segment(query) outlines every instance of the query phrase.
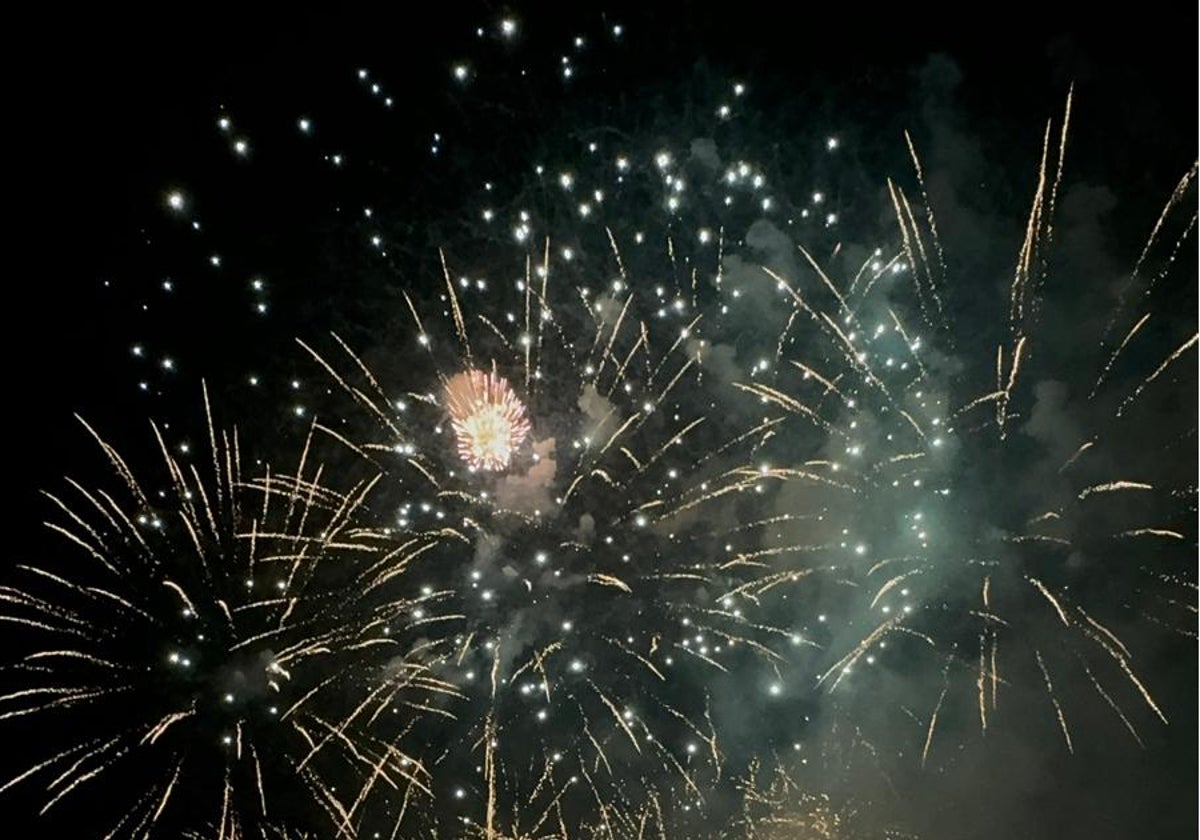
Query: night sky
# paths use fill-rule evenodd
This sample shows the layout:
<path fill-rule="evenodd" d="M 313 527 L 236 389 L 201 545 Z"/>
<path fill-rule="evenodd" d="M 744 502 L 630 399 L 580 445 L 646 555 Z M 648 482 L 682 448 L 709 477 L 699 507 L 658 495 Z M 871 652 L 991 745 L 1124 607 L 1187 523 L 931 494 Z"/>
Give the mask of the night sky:
<path fill-rule="evenodd" d="M 1143 256 L 1159 213 L 1196 159 L 1196 9 L 1070 16 L 1008 6 L 930 12 L 668 4 L 652 12 L 613 6 L 566 12 L 470 3 L 408 14 L 87 13 L 28 24 L 35 57 L 9 79 L 17 228 L 10 242 L 10 537 L 1 583 L 46 599 L 40 608 L 7 590 L 0 726 L 6 733 L 0 785 L 73 743 L 129 737 L 130 752 L 37 818 L 73 758 L 0 792 L 7 836 L 104 836 L 124 813 L 152 815 L 174 772 L 179 780 L 153 836 L 231 836 L 223 779 L 244 785 L 231 798 L 241 836 L 338 836 L 320 794 L 293 779 L 297 739 L 272 718 L 312 686 L 316 719 L 340 719 L 408 667 L 456 693 L 404 684 L 393 728 L 351 718 L 367 752 L 390 740 L 429 775 L 396 837 L 485 836 L 491 739 L 497 743 L 499 813 L 536 837 L 580 836 L 603 799 L 616 836 L 638 836 L 624 816 L 658 801 L 666 837 L 1186 837 L 1197 830 L 1196 347 L 1165 361 L 1196 333 L 1196 183 L 1184 190 Z M 317 436 L 305 477 L 351 498 L 375 475 L 346 541 L 278 588 L 297 592 L 294 619 L 340 653 L 300 660 L 274 701 L 276 641 L 180 671 L 193 641 L 165 579 L 218 603 L 242 597 L 245 521 L 218 515 L 200 572 L 149 420 L 179 464 L 211 474 L 202 382 L 219 427 L 238 427 L 243 479 L 293 472 L 314 420 L 343 437 Z M 527 405 L 533 432 L 502 474 L 470 474 L 456 459 L 440 378 L 494 364 Z M 73 496 L 126 574 L 108 584 L 87 553 L 41 523 L 92 533 L 40 491 L 68 498 L 66 476 L 122 499 L 124 485 L 75 413 L 121 453 L 149 491 L 124 524 Z M 73 658 L 25 658 L 64 638 L 28 622 L 40 609 L 52 627 L 97 621 L 80 647 L 129 666 L 100 679 Z M 798 820 L 770 830 L 734 784 L 757 766 L 761 778 L 783 768 L 799 786 L 776 804 Z M 134 673 L 128 692 L 25 715 L 29 686 L 91 685 Z M 401 795 L 379 783 L 356 809 L 346 836 L 391 836 Z M 544 765 L 587 768 L 589 792 L 552 809 L 536 784 Z M 353 803 L 364 768 L 323 754 L 311 767 Z M 270 808 L 242 768 L 240 721 L 263 752 Z M 116 591 L 129 603 L 32 581 L 23 565 Z M 338 524 L 338 514 L 319 504 L 279 528 L 309 535 Z M 431 543 L 383 584 L 369 552 L 407 559 L 406 534 Z M 212 611 L 183 617 L 211 628 L 206 651 L 244 632 Z M 544 252 L 557 286 L 522 324 Z M 194 710 L 157 744 L 138 743 L 164 714 Z M 1029 217 L 1047 132 L 1046 217 Z M 1074 84 L 1064 169 L 1055 181 L 1064 105 Z M 994 687 L 984 663 L 999 638 L 1004 664 Z M 541 678 L 554 683 L 556 700 L 537 706 Z M 429 495 L 423 475 L 458 494 Z M 428 536 L 454 522 L 467 537 Z M 460 305 L 472 349 L 455 332 Z M 924 166 L 918 182 L 904 131 Z M 156 530 L 143 553 L 135 531 Z M 982 410 L 954 411 L 992 393 Z"/>

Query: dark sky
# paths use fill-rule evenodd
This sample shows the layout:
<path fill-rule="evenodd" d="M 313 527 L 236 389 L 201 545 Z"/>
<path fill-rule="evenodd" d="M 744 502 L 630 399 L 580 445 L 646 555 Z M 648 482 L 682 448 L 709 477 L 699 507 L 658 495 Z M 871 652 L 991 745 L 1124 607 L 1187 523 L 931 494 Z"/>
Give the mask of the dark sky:
<path fill-rule="evenodd" d="M 509 12 L 495 4 L 437 5 L 419 11 L 267 13 L 200 7 L 184 12 L 87 11 L 29 21 L 21 38 L 33 48 L 8 75 L 9 182 L 17 226 L 9 242 L 10 441 L 16 450 L 9 486 L 11 559 L 42 550 L 40 490 L 91 451 L 70 416 L 79 411 L 108 429 L 142 428 L 148 412 L 173 413 L 193 400 L 178 389 L 151 403 L 133 387 L 128 337 L 143 328 L 130 307 L 114 303 L 102 281 L 123 287 L 154 282 L 159 251 L 148 255 L 141 232 L 160 212 L 164 184 L 209 177 L 200 160 L 212 153 L 212 121 L 222 104 L 261 122 L 303 111 L 306 99 L 330 101 L 352 68 L 370 65 L 405 100 L 412 146 L 392 153 L 378 144 L 404 141 L 405 131 L 371 139 L 368 120 L 326 120 L 395 166 L 387 177 L 416 184 L 413 194 L 396 198 L 397 215 L 411 219 L 422 200 L 431 216 L 453 212 L 455 198 L 421 190 L 426 126 L 447 124 L 501 130 L 506 113 L 463 118 L 439 94 L 449 62 L 470 48 L 470 27 Z M 964 6 L 937 13 L 911 5 L 880 12 L 831 3 L 828 8 L 743 3 L 729 9 L 689 2 L 641 12 L 634 7 L 546 13 L 516 7 L 531 42 L 605 20 L 625 23 L 634 38 L 651 31 L 656 46 L 632 48 L 608 65 L 596 89 L 625 92 L 605 104 L 614 121 L 633 110 L 630 100 L 699 85 L 716 73 L 745 77 L 755 86 L 756 107 L 794 126 L 801 101 L 815 120 L 842 127 L 872 150 L 856 161 L 873 178 L 905 164 L 900 129 L 920 125 L 941 170 L 981 181 L 957 194 L 976 211 L 977 229 L 964 222 L 959 241 L 981 240 L 974 271 L 992 260 L 987 237 L 1027 199 L 1042 121 L 1059 113 L 1068 84 L 1077 85 L 1069 175 L 1081 188 L 1064 242 L 1099 272 L 1131 264 L 1163 201 L 1197 153 L 1197 13 L 1195 7 L 1138 4 L 1110 12 L 1097 6 L 1066 13 L 1037 6 Z M 968 748 L 937 771 L 903 777 L 892 787 L 903 819 L 924 837 L 1192 837 L 1197 823 L 1195 647 L 1176 646 L 1151 665 L 1174 723 L 1146 738 L 1145 751 L 1127 743 L 1112 720 L 1084 730 L 1075 757 L 1033 749 L 1028 738 L 991 739 L 988 750 Z M 222 305 L 200 301 L 185 330 L 196 374 L 217 381 L 243 375 L 245 351 L 269 356 L 298 333 L 330 326 L 319 305 L 285 298 L 273 304 L 296 320 L 253 334 L 241 320 L 225 324 Z M 222 222 L 234 230 L 263 222 L 244 247 L 271 251 L 311 220 L 314 197 L 297 196 L 268 221 L 233 206 Z M 789 166 L 786 137 L 768 141 L 772 165 Z M 338 300 L 332 320 L 361 318 L 354 301 Z M 255 188 L 285 192 L 292 185 L 276 173 Z M 482 153 L 458 162 L 459 172 L 496 161 Z M 283 274 L 299 271 L 300 251 L 275 263 Z M 1175 320 L 1194 319 L 1194 276 L 1183 310 Z M 1194 238 L 1181 259 L 1195 273 Z M 538 113 L 549 124 L 562 114 Z"/>
<path fill-rule="evenodd" d="M 497 17 L 505 6 L 468 4 L 471 14 L 423 9 L 420 16 L 361 14 L 329 17 L 323 13 L 263 14 L 230 9 L 175 15 L 166 11 L 78 13 L 66 21 L 38 18 L 27 26 L 39 57 L 11 75 L 9 101 L 14 113 L 14 178 L 23 209 L 20 240 L 31 253 L 50 255 L 23 270 L 29 279 L 13 283 L 17 310 L 45 325 L 32 356 L 24 334 L 13 350 L 31 362 L 15 366 L 18 382 L 38 409 L 16 418 L 24 432 L 104 395 L 122 358 L 93 344 L 99 334 L 121 332 L 95 320 L 82 291 L 95 289 L 94 278 L 127 266 L 148 203 L 205 125 L 198 113 L 212 114 L 233 93 L 290 107 L 299 90 L 329 90 L 330 68 L 368 64 L 387 68 L 392 78 L 413 79 L 403 95 L 414 104 L 414 125 L 441 107 L 435 86 L 451 57 L 470 44 L 461 21 Z M 1072 164 L 1081 179 L 1123 185 L 1120 218 L 1141 221 L 1155 211 L 1195 147 L 1195 10 L 1146 6 L 1117 15 L 1007 5 L 935 15 L 910 6 L 859 14 L 827 8 L 802 13 L 752 5 L 717 14 L 702 4 L 668 4 L 652 13 L 623 10 L 528 13 L 523 24 L 549 34 L 606 18 L 662 32 L 653 50 L 638 49 L 636 61 L 615 64 L 606 72 L 635 86 L 645 79 L 669 80 L 700 60 L 759 80 L 764 93 L 781 101 L 798 94 L 838 117 L 898 127 L 920 95 L 919 72 L 931 55 L 945 54 L 962 69 L 965 80 L 957 99 L 973 133 L 990 139 L 987 157 L 1011 169 L 1029 159 L 1029 148 L 1007 142 L 1007 134 L 1057 110 L 1067 84 L 1078 83 L 1077 135 L 1090 141 L 1076 144 Z M 1138 245 L 1131 231 L 1121 256 Z M 97 389 L 86 400 L 80 388 Z"/>

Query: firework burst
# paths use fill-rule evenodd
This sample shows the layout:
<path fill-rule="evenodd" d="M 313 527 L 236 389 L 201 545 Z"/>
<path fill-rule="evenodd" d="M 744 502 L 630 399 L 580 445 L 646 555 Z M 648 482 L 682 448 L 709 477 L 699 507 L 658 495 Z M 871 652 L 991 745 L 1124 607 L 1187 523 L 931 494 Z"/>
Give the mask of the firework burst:
<path fill-rule="evenodd" d="M 507 380 L 494 374 L 471 370 L 451 377 L 445 387 L 445 402 L 457 440 L 460 457 L 472 469 L 488 471 L 502 471 L 508 467 L 514 454 L 530 433 L 530 424 L 524 406 L 511 389 Z"/>
<path fill-rule="evenodd" d="M 326 819 L 331 829 L 345 831 L 355 823 L 355 795 L 377 783 L 420 785 L 424 770 L 404 753 L 398 740 L 382 743 L 362 734 L 366 721 L 399 703 L 411 709 L 447 689 L 426 674 L 435 651 L 404 649 L 405 625 L 388 621 L 411 612 L 412 604 L 368 600 L 371 590 L 354 580 L 365 559 L 382 556 L 382 535 L 355 524 L 373 481 L 368 479 L 341 492 L 322 482 L 322 470 L 307 461 L 307 444 L 295 473 L 245 478 L 237 434 L 219 430 L 208 417 L 209 460 L 186 445 L 173 451 L 159 426 L 153 429 L 166 467 L 161 491 L 139 478 L 113 447 L 87 426 L 123 484 L 121 493 L 68 480 L 65 494 L 46 493 L 57 514 L 46 526 L 65 543 L 45 560 L 17 567 L 23 581 L 4 588 L 4 620 L 21 628 L 24 644 L 11 646 L 8 670 L 21 686 L 3 696 L 0 717 L 13 723 L 41 722 L 47 755 L 2 786 L 41 785 L 43 814 L 83 800 L 112 837 L 195 830 L 208 837 L 291 836 L 292 827 Z M 380 646 L 391 651 L 388 669 L 372 672 L 367 665 Z M 371 675 L 365 701 L 345 689 Z"/>
<path fill-rule="evenodd" d="M 719 658 L 740 641 L 736 631 L 709 632 L 712 534 L 697 527 L 711 477 L 729 472 L 732 453 L 748 447 L 754 436 L 740 435 L 717 448 L 682 449 L 703 419 L 683 414 L 701 370 L 682 339 L 695 331 L 694 319 L 666 328 L 667 344 L 660 349 L 631 289 L 619 279 L 604 297 L 576 288 L 565 296 L 554 290 L 554 271 L 548 260 L 511 284 L 505 294 L 533 312 L 506 337 L 492 313 L 505 311 L 502 297 L 485 308 L 462 306 L 453 285 L 446 285 L 450 317 L 447 337 L 412 304 L 418 339 L 451 403 L 463 404 L 454 382 L 437 371 L 460 368 L 465 357 L 486 358 L 530 384 L 533 444 L 504 474 L 461 468 L 439 401 L 417 391 L 387 394 L 381 383 L 389 381 L 343 345 L 349 368 L 309 351 L 365 412 L 338 411 L 343 426 L 331 438 L 384 471 L 397 492 L 393 538 L 403 542 L 428 533 L 439 543 L 406 567 L 408 585 L 451 594 L 458 650 L 444 677 L 469 695 L 464 731 L 452 741 L 439 801 L 481 811 L 484 828 L 519 833 L 550 824 L 618 826 L 648 798 L 663 797 L 659 807 L 672 811 L 671 789 L 653 780 L 665 774 L 694 807 L 723 762 L 702 690 L 678 702 L 658 692 L 685 673 L 725 670 Z M 470 764 L 482 764 L 483 778 L 471 783 Z M 569 449 L 558 441 L 572 434 Z"/>
<path fill-rule="evenodd" d="M 1130 315 L 1119 302 L 1094 323 L 1108 322 L 1112 339 L 1089 344 L 1083 330 L 1055 332 L 1043 293 L 1069 265 L 1054 260 L 1055 209 L 1061 193 L 1071 97 L 1057 134 L 1047 133 L 1026 232 L 1007 291 L 1002 329 L 967 332 L 933 213 L 888 183 L 901 241 L 893 253 L 879 248 L 844 281 L 836 278 L 837 254 L 824 263 L 802 248 L 809 270 L 799 279 L 764 268 L 764 279 L 784 285 L 794 302 L 794 316 L 811 328 L 771 383 L 748 383 L 742 388 L 826 440 L 809 458 L 773 475 L 783 484 L 778 503 L 792 511 L 810 509 L 822 522 L 792 544 L 765 537 L 762 551 L 799 575 L 823 570 L 833 626 L 820 637 L 834 656 L 820 670 L 818 682 L 856 708 L 853 698 L 894 670 L 907 674 L 897 705 L 916 723 L 921 764 L 928 762 L 945 715 L 964 716 L 952 688 L 969 688 L 979 729 L 986 733 L 998 718 L 1004 686 L 1041 685 L 1043 703 L 1069 751 L 1075 746 L 1062 682 L 1080 679 L 1140 744 L 1135 704 L 1163 724 L 1168 717 L 1138 672 L 1127 634 L 1140 617 L 1194 638 L 1195 582 L 1189 568 L 1196 543 L 1190 478 L 1171 464 L 1195 459 L 1194 415 L 1152 436 L 1139 426 L 1137 406 L 1195 344 L 1194 323 L 1173 323 L 1134 357 L 1130 345 L 1153 312 L 1152 286 L 1170 270 L 1196 219 L 1166 222 L 1183 204 L 1196 170 L 1189 170 L 1171 197 L 1130 279 L 1145 311 Z M 1195 377 L 1179 371 L 1172 387 L 1194 395 Z M 921 165 L 909 141 L 918 187 L 927 202 Z M 1159 257 L 1156 250 L 1172 228 L 1177 241 Z M 1157 266 L 1153 278 L 1144 277 L 1146 261 Z"/>

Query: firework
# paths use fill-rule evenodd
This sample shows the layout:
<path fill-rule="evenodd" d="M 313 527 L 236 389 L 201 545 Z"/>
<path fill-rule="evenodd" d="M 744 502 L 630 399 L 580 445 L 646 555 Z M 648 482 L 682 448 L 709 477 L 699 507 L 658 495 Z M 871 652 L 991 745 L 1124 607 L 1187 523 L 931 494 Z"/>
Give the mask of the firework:
<path fill-rule="evenodd" d="M 18 566 L 20 582 L 4 587 L 5 619 L 23 630 L 25 645 L 10 647 L 9 670 L 20 682 L 2 698 L 0 717 L 16 725 L 29 721 L 42 728 L 45 755 L 1 787 L 41 785 L 43 814 L 60 812 L 82 799 L 95 814 L 93 824 L 117 837 L 190 830 L 212 837 L 238 837 L 259 827 L 270 836 L 291 836 L 290 829 L 323 820 L 340 831 L 355 820 L 355 796 L 383 777 L 391 784 L 422 784 L 420 762 L 405 755 L 399 741 L 378 742 L 363 735 L 365 722 L 397 702 L 412 708 L 449 689 L 427 675 L 433 652 L 403 649 L 409 604 L 366 600 L 354 574 L 368 559 L 382 557 L 382 535 L 356 524 L 372 480 L 339 491 L 321 481 L 322 470 L 302 455 L 296 472 L 245 478 L 238 437 L 214 426 L 209 415 L 207 453 L 171 447 L 159 426 L 154 429 L 165 467 L 161 491 L 138 476 L 113 447 L 88 427 L 121 481 L 122 491 L 67 480 L 66 494 L 46 493 L 57 515 L 46 524 L 63 545 L 44 561 Z M 374 674 L 364 697 L 347 703 L 344 687 L 364 678 L 365 654 L 380 646 L 392 651 L 389 668 Z"/>
<path fill-rule="evenodd" d="M 657 692 L 693 670 L 722 672 L 721 657 L 738 643 L 738 630 L 718 630 L 708 639 L 711 605 L 696 594 L 714 575 L 706 560 L 714 536 L 694 525 L 705 508 L 709 475 L 719 479 L 754 436 L 739 435 L 718 448 L 677 449 L 700 426 L 700 418 L 681 414 L 700 382 L 678 326 L 670 326 L 660 350 L 631 290 L 621 283 L 598 318 L 594 295 L 584 292 L 582 308 L 555 289 L 553 268 L 545 263 L 506 291 L 520 302 L 534 297 L 527 342 L 499 330 L 490 316 L 503 302 L 481 311 L 452 302 L 451 310 L 467 313 L 444 337 L 413 302 L 417 344 L 426 347 L 433 382 L 443 367 L 457 369 L 468 352 L 523 377 L 531 386 L 529 397 L 537 428 L 574 434 L 569 450 L 553 437 L 540 438 L 501 475 L 459 468 L 457 443 L 441 425 L 442 406 L 418 392 L 387 393 L 381 384 L 390 381 L 342 344 L 346 366 L 309 348 L 313 356 L 365 411 L 339 413 L 345 424 L 331 440 L 380 467 L 400 493 L 391 537 L 404 543 L 426 533 L 438 541 L 404 571 L 409 584 L 454 594 L 444 608 L 457 615 L 454 662 L 443 673 L 468 696 L 463 731 L 451 740 L 436 808 L 472 813 L 485 831 L 522 832 L 557 824 L 602 826 L 611 831 L 650 798 L 670 812 L 675 798 L 656 778 L 673 780 L 694 808 L 723 762 L 702 690 L 678 702 Z M 590 351 L 565 337 L 580 334 L 590 320 Z M 484 766 L 483 779 L 469 785 L 471 763 Z M 452 377 L 444 392 L 461 404 Z M 440 432 L 429 446 L 420 430 Z M 649 377 L 635 382 L 627 372 L 636 369 Z"/>
<path fill-rule="evenodd" d="M 999 718 L 1005 685 L 1041 685 L 1044 707 L 1068 751 L 1076 744 L 1061 687 L 1066 680 L 1080 680 L 1139 744 L 1138 706 L 1159 724 L 1168 717 L 1138 670 L 1125 628 L 1136 615 L 1193 636 L 1195 581 L 1188 570 L 1197 537 L 1187 503 L 1191 478 L 1171 466 L 1172 458 L 1194 459 L 1194 415 L 1150 434 L 1139 426 L 1136 404 L 1195 343 L 1194 323 L 1173 324 L 1157 348 L 1145 343 L 1136 362 L 1128 347 L 1154 309 L 1149 289 L 1171 266 L 1195 219 L 1174 225 L 1175 244 L 1155 260 L 1160 272 L 1147 282 L 1135 267 L 1129 284 L 1143 288 L 1143 313 L 1106 312 L 1111 339 L 1088 345 L 1084 330 L 1073 333 L 1046 323 L 1044 290 L 1055 282 L 1053 251 L 1055 207 L 1061 188 L 1070 114 L 1070 96 L 1058 134 L 1047 134 L 1033 202 L 998 332 L 966 330 L 967 316 L 953 289 L 953 255 L 944 253 L 931 209 L 912 203 L 903 187 L 888 184 L 901 240 L 894 252 L 878 249 L 843 282 L 832 267 L 803 250 L 809 271 L 797 279 L 766 268 L 763 280 L 783 284 L 794 301 L 794 316 L 811 328 L 771 384 L 749 383 L 742 388 L 827 440 L 809 459 L 774 473 L 787 507 L 820 511 L 824 523 L 794 544 L 771 539 L 759 553 L 802 575 L 819 570 L 811 556 L 827 563 L 826 607 L 837 624 L 820 637 L 836 654 L 819 673 L 819 682 L 848 703 L 894 669 L 908 676 L 896 707 L 910 712 L 923 766 L 934 752 L 939 723 L 958 687 L 968 690 L 979 729 L 986 733 Z M 1195 169 L 1185 174 L 1141 255 L 1145 262 L 1172 227 L 1163 223 L 1188 191 Z M 1195 378 L 1180 373 L 1174 388 L 1194 391 Z M 909 140 L 918 186 L 924 196 L 921 164 Z M 743 586 L 752 590 L 766 580 L 755 574 Z M 1137 453 L 1124 444 L 1141 440 Z"/>
<path fill-rule="evenodd" d="M 854 838 L 882 838 L 886 840 L 914 840 L 915 836 L 890 827 L 882 828 L 871 824 L 871 820 L 860 807 L 826 792 L 814 792 L 793 768 L 782 762 L 766 769 L 756 760 L 738 784 L 742 799 L 742 812 L 734 827 L 721 833 L 721 837 L 755 840 L 850 840 Z"/>
<path fill-rule="evenodd" d="M 401 544 L 429 538 L 391 585 L 447 594 L 456 656 L 437 672 L 466 695 L 457 725 L 432 734 L 426 753 L 444 755 L 430 801 L 405 813 L 406 825 L 469 819 L 486 831 L 516 836 L 561 825 L 621 833 L 650 807 L 670 826 L 709 809 L 709 790 L 724 778 L 727 755 L 709 692 L 749 678 L 765 702 L 784 702 L 789 659 L 811 650 L 806 615 L 768 625 L 751 623 L 742 607 L 761 593 L 735 590 L 738 570 L 750 565 L 770 474 L 753 456 L 779 421 L 754 419 L 759 407 L 739 394 L 732 379 L 767 375 L 757 351 L 772 353 L 779 336 L 767 334 L 750 346 L 752 363 L 733 363 L 730 331 L 758 295 L 742 300 L 744 271 L 725 276 L 731 249 L 705 201 L 689 209 L 680 198 L 687 190 L 730 197 L 723 215 L 737 225 L 770 207 L 763 169 L 745 160 L 716 165 L 710 149 L 699 166 L 683 149 L 658 147 L 642 155 L 617 147 L 553 173 L 531 166 L 538 177 L 505 200 L 510 210 L 471 209 L 467 235 L 440 243 L 433 275 L 401 293 L 409 324 L 358 349 L 341 338 L 299 342 L 341 394 L 311 405 L 329 445 L 382 471 L 391 502 L 390 536 Z M 475 469 L 456 422 L 480 402 L 509 404 L 513 418 L 528 415 L 529 445 L 514 448 L 504 470 Z M 657 193 L 653 211 L 640 218 L 625 207 Z M 782 655 L 754 636 L 764 635 L 790 646 Z M 521 391 L 520 413 L 500 380 Z M 774 525 L 800 521 L 784 514 Z"/>
<path fill-rule="evenodd" d="M 494 374 L 473 370 L 451 377 L 444 389 L 447 408 L 457 440 L 459 454 L 465 463 L 473 469 L 488 471 L 502 471 L 508 467 L 515 452 L 530 432 L 530 424 L 525 414 L 525 408 L 510 388 L 507 380 Z"/>

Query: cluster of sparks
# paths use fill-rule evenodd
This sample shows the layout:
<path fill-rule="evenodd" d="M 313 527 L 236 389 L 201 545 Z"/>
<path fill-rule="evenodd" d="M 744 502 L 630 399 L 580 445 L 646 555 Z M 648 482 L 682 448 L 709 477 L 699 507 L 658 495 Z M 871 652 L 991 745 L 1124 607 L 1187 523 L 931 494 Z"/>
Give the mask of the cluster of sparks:
<path fill-rule="evenodd" d="M 117 779 L 134 796 L 96 814 L 110 836 L 141 836 L 164 830 L 159 819 L 187 814 L 211 837 L 286 836 L 304 810 L 281 807 L 286 802 L 308 802 L 337 822 L 353 819 L 324 773 L 362 775 L 354 766 L 374 751 L 357 718 L 380 711 L 359 706 L 337 718 L 339 682 L 359 683 L 372 668 L 374 648 L 401 644 L 379 634 L 410 605 L 373 599 L 371 582 L 360 579 L 362 558 L 381 555 L 380 536 L 356 524 L 370 480 L 340 492 L 307 462 L 307 444 L 295 473 L 244 477 L 238 434 L 218 429 L 207 412 L 211 476 L 204 477 L 205 466 L 182 462 L 167 449 L 160 427 L 152 428 L 163 458 L 166 487 L 154 492 L 98 433 L 84 423 L 109 461 L 123 491 L 66 481 L 69 495 L 45 493 L 60 516 L 46 525 L 82 553 L 83 563 L 20 565 L 22 583 L 2 588 L 6 619 L 57 645 L 27 651 L 12 666 L 27 686 L 3 696 L 3 719 L 46 718 L 73 712 L 90 722 L 86 736 L 77 740 L 50 729 L 41 743 L 61 748 L 3 784 L 5 789 L 35 777 L 46 780 L 42 815 L 68 798 Z M 415 702 L 441 688 L 402 657 L 372 685 L 363 704 Z M 375 771 L 419 778 L 419 764 L 387 746 L 373 758 Z"/>
<path fill-rule="evenodd" d="M 487 471 L 500 471 L 508 467 L 515 452 L 528 436 L 531 427 L 524 406 L 511 389 L 507 380 L 495 374 L 472 370 L 450 378 L 445 387 L 445 399 L 457 441 L 460 457 L 473 469 Z"/>
<path fill-rule="evenodd" d="M 1034 673 L 1069 750 L 1074 739 L 1056 682 L 1081 675 L 1136 740 L 1140 730 L 1124 696 L 1168 720 L 1135 667 L 1132 648 L 1081 589 L 1067 559 L 1150 545 L 1140 570 L 1170 593 L 1142 612 L 1175 630 L 1195 616 L 1195 586 L 1158 544 L 1195 549 L 1194 525 L 1176 509 L 1182 488 L 1158 485 L 1155 475 L 1112 473 L 1118 455 L 1098 458 L 1128 436 L 1142 400 L 1198 342 L 1193 332 L 1131 379 L 1126 361 L 1152 311 L 1140 311 L 1194 229 L 1194 214 L 1156 274 L 1144 280 L 1171 219 L 1194 193 L 1192 166 L 1162 212 L 1112 320 L 1084 416 L 1094 420 L 1054 472 L 1043 497 L 996 506 L 1003 514 L 957 504 L 964 465 L 1000 470 L 998 486 L 1034 468 L 1017 446 L 1035 411 L 1040 322 L 1068 135 L 1070 98 L 1057 135 L 1048 127 L 1028 223 L 1008 295 L 1006 334 L 982 364 L 945 362 L 978 350 L 953 313 L 955 292 L 914 143 L 909 141 L 919 202 L 898 183 L 887 183 L 898 228 L 891 245 L 858 250 L 847 280 L 838 214 L 819 183 L 793 203 L 756 163 L 659 148 L 643 153 L 587 142 L 583 161 L 558 170 L 535 164 L 537 210 L 517 194 L 509 211 L 488 181 L 467 266 L 445 242 L 434 281 L 402 291 L 407 327 L 364 351 L 339 337 L 298 340 L 331 392 L 290 409 L 308 425 L 297 469 L 245 475 L 238 438 L 206 419 L 211 465 L 200 466 L 155 427 L 168 485 L 156 496 L 97 434 L 128 498 L 69 481 L 75 502 L 48 494 L 62 521 L 48 524 L 90 559 L 85 572 L 30 565 L 17 568 L 30 582 L 1 588 L 5 619 L 50 642 L 15 660 L 25 686 L 0 697 L 0 719 L 76 711 L 96 724 L 0 787 L 44 779 L 45 811 L 73 792 L 118 775 L 139 795 L 120 810 L 111 835 L 144 835 L 162 823 L 203 837 L 283 836 L 317 819 L 331 836 L 524 838 L 700 836 L 716 790 L 740 791 L 743 817 L 721 837 L 858 837 L 854 813 L 802 784 L 784 765 L 804 764 L 806 716 L 762 738 L 762 754 L 787 746 L 790 761 L 739 768 L 719 736 L 732 695 L 779 709 L 826 695 L 853 710 L 848 691 L 863 670 L 929 672 L 914 703 L 889 703 L 914 723 L 921 764 L 928 763 L 952 688 L 970 687 L 983 733 L 994 723 L 1002 686 Z M 800 241 L 783 260 L 758 261 L 741 228 L 763 216 Z M 371 256 L 392 260 L 378 215 L 362 208 Z M 735 82 L 711 110 L 715 121 L 729 121 L 746 85 Z M 223 113 L 218 126 L 239 159 L 252 147 Z M 200 231 L 184 191 L 170 191 L 166 207 Z M 1122 516 L 1108 503 L 1134 493 L 1157 499 Z M 394 101 L 365 69 L 357 79 L 387 109 Z M 453 65 L 453 83 L 464 87 L 481 71 L 467 61 Z M 649 190 L 659 203 L 651 213 L 621 207 Z M 265 282 L 252 280 L 255 311 L 266 315 Z M 738 351 L 739 318 L 761 319 Z M 511 41 L 520 29 L 510 18 L 494 34 Z M 821 154 L 837 155 L 840 140 L 822 140 Z M 208 804 L 182 790 L 216 791 Z M 322 157 L 342 169 L 341 151 Z"/>
<path fill-rule="evenodd" d="M 1167 716 L 1136 671 L 1130 648 L 1114 627 L 1129 611 L 1130 594 L 1091 598 L 1085 574 L 1137 591 L 1157 588 L 1158 613 L 1148 618 L 1194 639 L 1195 582 L 1177 571 L 1195 540 L 1194 523 L 1172 496 L 1191 492 L 1186 485 L 1158 486 L 1143 475 L 1112 474 L 1125 457 L 1115 448 L 1129 433 L 1130 409 L 1152 383 L 1197 343 L 1195 332 L 1120 387 L 1105 389 L 1105 379 L 1148 313 L 1144 313 L 1094 376 L 1085 421 L 1056 462 L 1048 444 L 1038 439 L 1037 416 L 1072 372 L 1036 350 L 1045 340 L 1038 334 L 1071 110 L 1070 94 L 1057 136 L 1048 125 L 1029 218 L 1010 288 L 1007 334 L 988 360 L 974 368 L 972 339 L 950 317 L 946 260 L 931 209 L 913 204 L 900 185 L 888 183 L 902 244 L 892 263 L 905 265 L 916 300 L 908 316 L 877 289 L 882 258 L 841 284 L 804 251 L 819 284 L 809 291 L 765 268 L 793 297 L 797 317 L 808 320 L 816 337 L 785 380 L 742 386 L 805 425 L 830 435 L 829 456 L 809 460 L 777 475 L 787 481 L 836 483 L 841 494 L 836 529 L 814 529 L 832 540 L 760 548 L 759 556 L 795 553 L 830 557 L 828 572 L 869 595 L 867 617 L 817 677 L 832 691 L 884 656 L 927 654 L 933 672 L 925 711 L 905 709 L 920 733 L 920 762 L 929 761 L 943 709 L 954 685 L 972 686 L 980 731 L 987 732 L 1010 674 L 1037 675 L 1068 751 L 1074 748 L 1070 721 L 1054 682 L 1067 673 L 1084 680 L 1139 744 L 1143 742 L 1123 694 L 1164 724 Z M 1193 165 L 1172 194 L 1143 252 L 1151 252 L 1196 174 Z M 1193 230 L 1194 217 L 1179 227 L 1164 272 Z M 1113 503 L 1118 495 L 1157 493 L 1150 505 Z M 1165 446 L 1188 447 L 1195 427 L 1176 430 Z M 923 168 L 909 139 L 917 185 L 924 197 Z M 947 357 L 956 352 L 963 370 L 946 373 Z M 931 358 L 919 333 L 934 335 L 936 352 Z M 975 499 L 980 483 L 995 487 L 991 498 Z M 1097 676 L 1107 670 L 1124 691 Z M 799 569 L 815 571 L 809 559 Z"/>

